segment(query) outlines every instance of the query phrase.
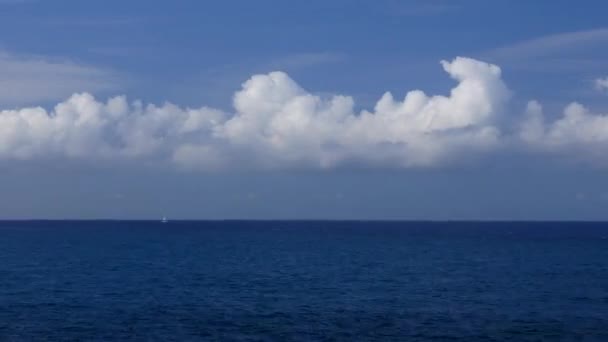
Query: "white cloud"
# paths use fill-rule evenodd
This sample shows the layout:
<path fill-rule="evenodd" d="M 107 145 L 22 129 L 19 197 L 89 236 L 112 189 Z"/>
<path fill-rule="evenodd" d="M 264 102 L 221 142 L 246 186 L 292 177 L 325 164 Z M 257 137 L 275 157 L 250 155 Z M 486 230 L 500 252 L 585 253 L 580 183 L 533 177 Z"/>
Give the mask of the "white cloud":
<path fill-rule="evenodd" d="M 521 140 L 529 146 L 541 151 L 553 153 L 569 154 L 578 159 L 586 159 L 597 164 L 606 164 L 605 150 L 608 146 L 608 113 L 594 113 L 584 106 L 576 102 L 569 104 L 564 110 L 562 116 L 551 122 L 547 122 L 541 106 L 537 101 L 532 101 L 528 105 L 525 119 L 522 124 L 520 135 Z"/>
<path fill-rule="evenodd" d="M 215 124 L 223 114 L 216 110 L 202 108 L 197 110 L 181 109 L 171 104 L 166 104 L 159 107 L 152 105 L 144 106 L 139 100 L 129 104 L 125 97 L 115 97 L 104 103 L 96 101 L 91 94 L 84 93 L 74 95 L 67 100 L 59 104 L 50 112 L 40 107 L 35 107 L 0 111 L 0 158 L 9 159 L 27 159 L 59 156 L 73 158 L 114 158 L 153 157 L 163 152 L 170 153 L 177 143 L 193 135 L 200 135 L 212 130 Z M 192 137 L 192 141 L 199 141 L 199 137 Z"/>
<path fill-rule="evenodd" d="M 130 102 L 122 95 L 101 103 L 88 93 L 75 94 L 50 110 L 34 107 L 0 111 L 0 159 L 27 160 L 45 158 L 60 158 L 104 160 L 147 160 L 168 161 L 185 168 L 211 170 L 235 165 L 262 168 L 328 168 L 353 164 L 396 167 L 419 167 L 439 165 L 492 149 L 514 139 L 539 151 L 557 153 L 575 151 L 577 156 L 588 156 L 597 159 L 608 145 L 608 115 L 594 112 L 579 103 L 572 103 L 566 107 L 562 116 L 548 121 L 539 102 L 531 101 L 515 135 L 499 127 L 502 111 L 511 94 L 502 80 L 500 67 L 471 59 L 459 57 L 450 62 L 442 61 L 441 66 L 457 83 L 448 95 L 428 95 L 418 89 L 408 92 L 400 100 L 390 93 L 383 94 L 372 110 L 355 111 L 354 99 L 344 95 L 322 96 L 306 91 L 284 72 L 254 75 L 233 96 L 234 112 L 230 113 L 207 107 L 195 109 L 184 108 L 168 103 L 158 106 L 137 101 Z"/>
<path fill-rule="evenodd" d="M 441 162 L 460 149 L 478 150 L 489 148 L 497 142 L 499 131 L 491 124 L 508 96 L 508 92 L 500 77 L 500 69 L 495 66 L 464 58 L 457 58 L 452 63 L 442 62 L 444 70 L 460 83 L 451 91 L 450 96 L 429 96 L 418 90 L 409 92 L 402 101 L 395 100 L 392 94 L 386 93 L 378 102 L 373 112 L 354 113 L 354 99 L 344 96 L 336 96 L 325 99 L 309 93 L 302 89 L 284 73 L 274 73 L 255 76 L 243 85 L 243 89 L 235 95 L 235 107 L 238 113 L 221 127 L 219 135 L 231 142 L 258 154 L 263 154 L 273 162 L 306 163 L 321 167 L 329 167 L 344 162 L 358 161 L 405 166 L 429 165 Z"/>
<path fill-rule="evenodd" d="M 443 69 L 458 82 L 448 96 L 430 96 L 418 90 L 408 92 L 401 101 L 388 92 L 379 100 L 373 111 L 355 112 L 353 98 L 339 95 L 325 98 L 306 91 L 284 73 L 278 72 L 252 76 L 234 96 L 235 113 L 227 113 L 211 108 L 188 109 L 169 104 L 160 106 L 145 105 L 138 101 L 130 103 L 122 95 L 103 103 L 86 93 L 76 94 L 49 111 L 39 107 L 0 111 L 0 159 L 26 159 L 59 157 L 83 159 L 150 158 L 169 160 L 188 168 L 212 169 L 237 163 L 266 168 L 303 166 L 317 168 L 333 167 L 345 163 L 358 163 L 407 167 L 433 165 L 457 158 L 462 154 L 490 149 L 498 144 L 500 133 L 494 123 L 509 95 L 497 66 L 466 58 L 457 58 L 450 62 L 442 62 Z"/>
<path fill-rule="evenodd" d="M 595 80 L 595 85 L 596 89 L 600 91 L 604 91 L 608 92 L 608 77 L 604 78 L 599 78 Z"/>
<path fill-rule="evenodd" d="M 115 72 L 94 67 L 82 65 L 67 61 L 38 57 L 24 57 L 0 51 L 0 105 L 12 106 L 36 103 L 44 101 L 52 101 L 69 96 L 75 92 L 89 91 L 90 92 L 109 91 L 117 88 L 118 78 Z"/>

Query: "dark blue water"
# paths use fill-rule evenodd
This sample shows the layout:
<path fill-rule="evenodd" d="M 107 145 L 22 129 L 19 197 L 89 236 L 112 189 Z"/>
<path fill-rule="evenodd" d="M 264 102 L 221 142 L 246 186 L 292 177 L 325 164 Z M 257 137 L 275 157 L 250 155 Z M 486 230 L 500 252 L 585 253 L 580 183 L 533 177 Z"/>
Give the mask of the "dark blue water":
<path fill-rule="evenodd" d="M 121 222 L 1 222 L 0 227 L 0 341 L 83 340 L 247 340 L 306 341 L 310 340 L 505 341 L 608 341 L 608 224 L 590 223 L 440 223 L 316 222 Z"/>

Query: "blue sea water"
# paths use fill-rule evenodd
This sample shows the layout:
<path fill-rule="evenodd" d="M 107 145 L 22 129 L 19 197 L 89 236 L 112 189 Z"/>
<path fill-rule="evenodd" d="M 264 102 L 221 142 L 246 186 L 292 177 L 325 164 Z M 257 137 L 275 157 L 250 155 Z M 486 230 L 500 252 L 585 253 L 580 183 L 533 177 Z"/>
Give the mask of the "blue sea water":
<path fill-rule="evenodd" d="M 97 341 L 120 340 L 181 341 L 214 340 L 257 341 L 350 341 L 355 340 L 408 341 L 608 341 L 608 223 L 363 222 L 250 222 L 246 221 L 206 222 L 66 221 L 0 222 L 0 341 Z"/>

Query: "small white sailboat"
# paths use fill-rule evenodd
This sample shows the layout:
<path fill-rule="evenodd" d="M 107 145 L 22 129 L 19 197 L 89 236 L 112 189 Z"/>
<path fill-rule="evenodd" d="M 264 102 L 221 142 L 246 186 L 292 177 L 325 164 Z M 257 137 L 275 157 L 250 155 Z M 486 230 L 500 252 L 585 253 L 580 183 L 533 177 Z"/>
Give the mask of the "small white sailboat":
<path fill-rule="evenodd" d="M 164 215 L 161 220 L 161 223 L 168 223 L 168 220 Z"/>

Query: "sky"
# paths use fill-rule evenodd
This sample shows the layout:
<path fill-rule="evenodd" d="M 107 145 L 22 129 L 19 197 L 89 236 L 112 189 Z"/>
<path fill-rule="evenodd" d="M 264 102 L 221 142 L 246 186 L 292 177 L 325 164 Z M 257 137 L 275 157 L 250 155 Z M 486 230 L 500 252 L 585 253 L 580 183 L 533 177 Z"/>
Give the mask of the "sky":
<path fill-rule="evenodd" d="M 606 1 L 442 0 L 313 0 L 302 2 L 257 1 L 51 0 L 0 0 L 0 219 L 174 219 L 595 220 L 608 220 L 608 26 L 603 15 L 608 9 Z"/>

